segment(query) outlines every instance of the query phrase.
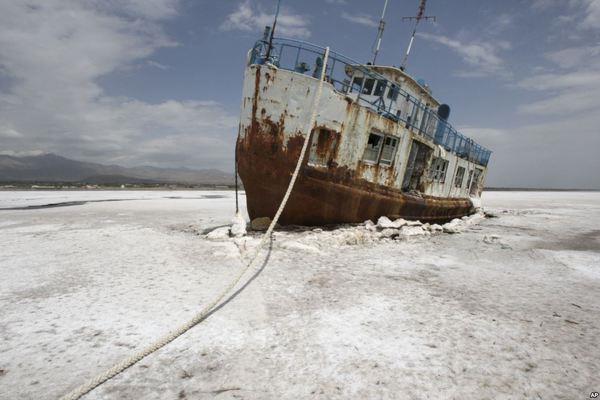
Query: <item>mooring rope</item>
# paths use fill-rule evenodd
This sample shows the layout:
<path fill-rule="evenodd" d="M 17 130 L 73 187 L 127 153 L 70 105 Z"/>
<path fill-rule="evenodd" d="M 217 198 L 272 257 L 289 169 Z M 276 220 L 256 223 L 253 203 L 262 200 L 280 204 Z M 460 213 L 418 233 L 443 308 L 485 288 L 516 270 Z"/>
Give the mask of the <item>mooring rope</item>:
<path fill-rule="evenodd" d="M 235 210 L 237 216 L 239 212 L 239 205 L 238 184 L 238 154 L 237 156 L 238 148 L 238 142 L 236 138 L 235 154 L 234 161 L 234 171 L 235 177 L 234 175 L 235 189 Z"/>
<path fill-rule="evenodd" d="M 329 53 L 329 46 L 325 50 L 323 66 L 317 91 L 313 102 L 311 114 L 307 128 L 307 132 L 301 152 L 286 192 L 274 217 L 256 249 L 252 259 L 219 295 L 186 323 L 157 340 L 148 346 L 83 384 L 61 398 L 61 400 L 74 400 L 78 399 L 98 386 L 117 375 L 149 355 L 168 344 L 205 319 L 212 311 L 240 281 L 243 277 L 254 265 L 266 240 L 270 237 L 275 226 L 288 200 L 302 165 L 310 140 L 313 127 L 315 123 L 317 110 L 321 95 Z"/>

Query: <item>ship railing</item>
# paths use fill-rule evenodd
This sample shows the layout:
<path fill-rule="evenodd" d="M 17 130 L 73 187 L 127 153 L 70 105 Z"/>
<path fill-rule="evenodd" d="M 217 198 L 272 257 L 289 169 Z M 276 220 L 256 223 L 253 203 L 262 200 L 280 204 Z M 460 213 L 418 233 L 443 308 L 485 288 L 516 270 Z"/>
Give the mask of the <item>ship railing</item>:
<path fill-rule="evenodd" d="M 348 96 L 361 105 L 369 108 L 381 115 L 403 125 L 417 134 L 425 137 L 460 157 L 487 167 L 492 152 L 455 130 L 452 125 L 438 116 L 437 110 L 429 107 L 419 99 L 405 90 L 397 83 L 376 72 L 371 68 L 334 51 L 330 51 L 325 73 L 326 80 L 339 92 Z M 323 67 L 324 48 L 308 42 L 292 39 L 274 38 L 268 61 L 267 57 L 268 43 L 260 39 L 251 50 L 248 64 L 263 64 L 268 62 L 279 68 L 319 78 Z"/>

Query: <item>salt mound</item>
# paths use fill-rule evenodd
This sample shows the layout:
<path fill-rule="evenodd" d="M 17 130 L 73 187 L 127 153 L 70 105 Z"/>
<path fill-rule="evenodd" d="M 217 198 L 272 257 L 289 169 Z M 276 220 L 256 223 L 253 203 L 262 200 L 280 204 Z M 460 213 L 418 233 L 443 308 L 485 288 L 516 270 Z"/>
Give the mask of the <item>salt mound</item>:
<path fill-rule="evenodd" d="M 429 231 L 434 232 L 441 232 L 443 231 L 443 227 L 441 225 L 437 224 L 433 224 L 428 227 L 428 229 Z"/>
<path fill-rule="evenodd" d="M 423 225 L 420 221 L 416 220 L 413 220 L 409 221 L 405 221 L 405 224 L 408 226 L 419 226 Z M 403 219 L 402 221 L 404 221 Z"/>
<path fill-rule="evenodd" d="M 398 229 L 405 225 L 406 225 L 412 222 L 413 221 L 407 221 L 401 218 L 394 221 L 392 221 L 387 217 L 383 216 L 379 218 L 377 223 L 377 227 L 383 229 Z M 419 221 L 419 225 L 421 224 Z"/>
<path fill-rule="evenodd" d="M 485 218 L 485 214 L 482 212 L 478 212 L 469 216 L 465 216 L 460 219 L 456 218 L 442 226 L 444 232 L 453 234 L 454 233 L 459 233 L 469 226 L 476 224 L 480 222 Z"/>
<path fill-rule="evenodd" d="M 391 238 L 392 238 L 399 235 L 400 233 L 401 232 L 397 229 L 388 228 L 384 229 L 383 229 L 380 234 L 382 237 Z"/>
<path fill-rule="evenodd" d="M 224 227 L 220 227 L 213 230 L 206 235 L 206 238 L 212 240 L 221 240 L 228 239 L 230 234 L 230 227 L 226 226 Z"/>
<path fill-rule="evenodd" d="M 443 225 L 442 224 L 443 232 L 448 233 L 454 234 L 455 233 L 460 233 L 464 228 L 464 224 L 462 220 L 457 218 L 456 218 L 451 221 Z"/>
<path fill-rule="evenodd" d="M 377 225 L 370 220 L 366 220 L 364 223 L 365 228 L 369 231 L 374 232 L 378 231 L 377 230 Z"/>
<path fill-rule="evenodd" d="M 426 230 L 421 226 L 403 226 L 400 232 L 402 236 L 413 236 L 428 235 L 431 233 L 430 232 Z"/>
<path fill-rule="evenodd" d="M 236 237 L 241 237 L 245 235 L 246 235 L 247 231 L 246 230 L 246 221 L 238 211 L 232 220 L 232 225 L 230 229 L 230 232 L 231 236 Z"/>
<path fill-rule="evenodd" d="M 341 229 L 334 233 L 332 233 L 330 237 L 334 240 L 336 245 L 348 245 L 352 246 L 369 244 L 373 242 L 374 234 L 378 231 L 375 227 L 372 231 L 369 227 L 365 221 L 365 228 L 361 227 L 345 228 Z M 374 228 L 375 226 L 374 222 L 368 221 Z M 322 240 L 320 244 L 325 244 Z"/>

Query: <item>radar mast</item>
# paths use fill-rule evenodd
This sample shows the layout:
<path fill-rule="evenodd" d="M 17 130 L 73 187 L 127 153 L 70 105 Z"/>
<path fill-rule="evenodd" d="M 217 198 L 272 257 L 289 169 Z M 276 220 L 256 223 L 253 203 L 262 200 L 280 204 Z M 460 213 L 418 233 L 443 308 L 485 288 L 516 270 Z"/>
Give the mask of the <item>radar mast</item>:
<path fill-rule="evenodd" d="M 413 30 L 410 41 L 408 47 L 401 64 L 400 69 L 405 70 L 408 59 L 414 40 L 416 34 L 417 28 L 421 20 L 431 20 L 436 21 L 436 16 L 425 16 L 425 9 L 427 0 L 420 0 L 419 8 L 416 16 L 406 17 L 401 18 L 404 21 L 409 21 L 414 20 L 415 22 Z"/>
<path fill-rule="evenodd" d="M 389 0 L 385 0 L 385 1 L 382 14 L 380 19 L 377 36 L 375 41 L 374 43 L 372 64 L 376 65 L 375 64 L 380 48 L 381 43 L 385 27 L 385 21 L 384 19 L 387 7 L 388 1 Z"/>

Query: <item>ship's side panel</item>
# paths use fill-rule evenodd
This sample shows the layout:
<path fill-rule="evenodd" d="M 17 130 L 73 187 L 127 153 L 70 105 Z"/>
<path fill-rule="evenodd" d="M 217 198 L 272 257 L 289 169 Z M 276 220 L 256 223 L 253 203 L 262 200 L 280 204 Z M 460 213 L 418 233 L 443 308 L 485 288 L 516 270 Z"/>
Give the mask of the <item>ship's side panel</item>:
<path fill-rule="evenodd" d="M 480 197 L 483 189 L 484 180 L 487 168 L 481 166 L 468 161 L 453 154 L 442 151 L 440 156 L 448 160 L 448 166 L 445 174 L 445 178 L 443 181 L 432 179 L 429 174 L 424 178 L 425 181 L 423 193 L 431 196 L 471 198 Z M 462 178 L 457 181 L 457 176 L 461 167 L 463 169 Z"/>

